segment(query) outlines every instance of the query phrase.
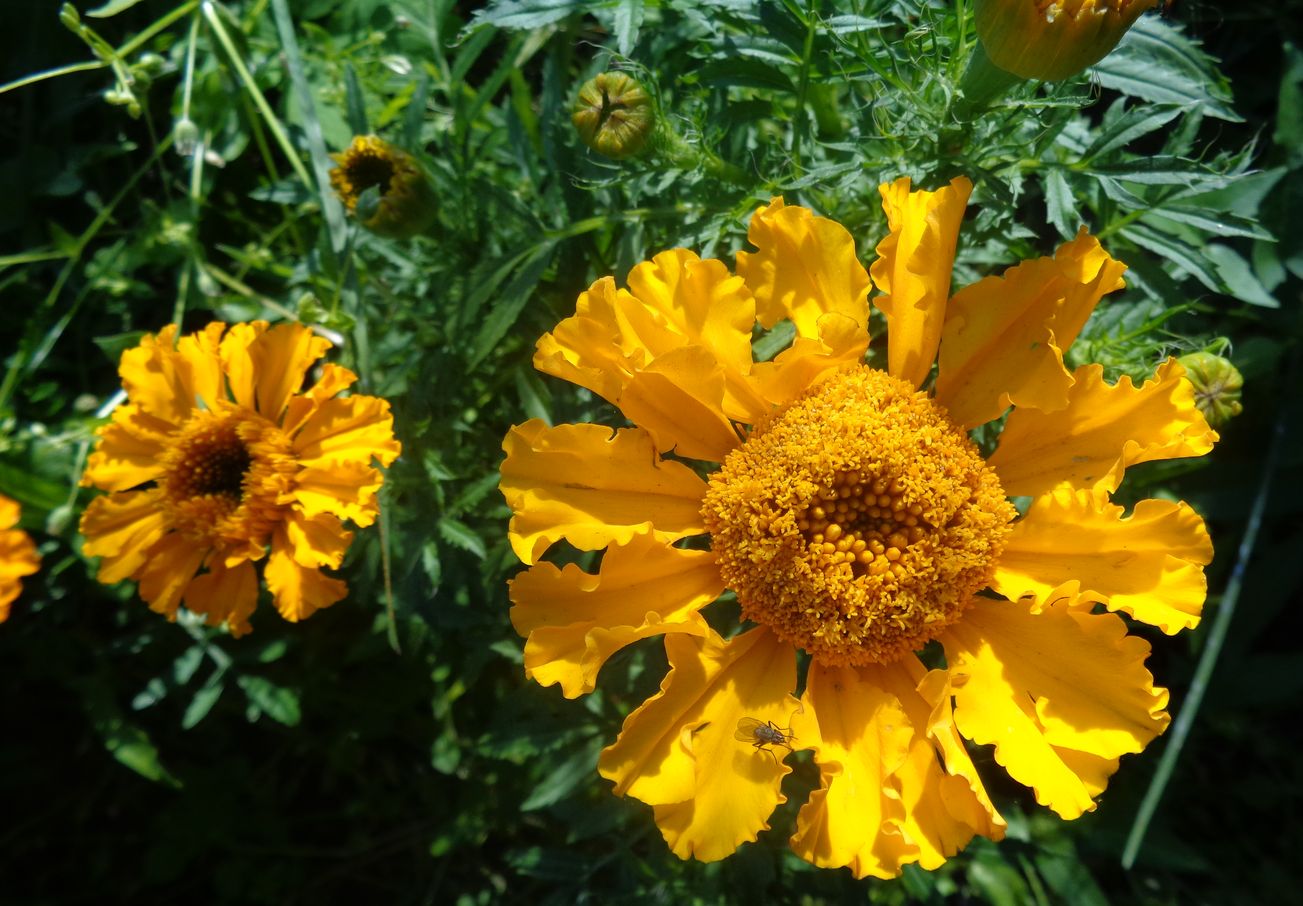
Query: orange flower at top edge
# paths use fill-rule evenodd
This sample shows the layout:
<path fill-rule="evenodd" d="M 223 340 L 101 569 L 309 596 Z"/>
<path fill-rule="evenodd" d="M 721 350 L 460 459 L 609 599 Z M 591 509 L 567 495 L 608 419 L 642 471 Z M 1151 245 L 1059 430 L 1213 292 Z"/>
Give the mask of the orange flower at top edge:
<path fill-rule="evenodd" d="M 998 67 L 1022 78 L 1054 81 L 1068 78 L 1096 63 L 1111 52 L 1141 13 L 1157 5 L 1159 0 L 975 0 L 974 13 L 977 34 L 990 60 Z"/>
<path fill-rule="evenodd" d="M 20 515 L 20 507 L 16 502 L 0 494 L 0 622 L 4 622 L 9 616 L 12 603 L 21 592 L 21 578 L 33 574 L 39 569 L 40 558 L 32 541 L 25 531 L 16 528 Z"/>
<path fill-rule="evenodd" d="M 357 377 L 338 365 L 324 364 L 317 382 L 300 393 L 306 373 L 331 345 L 302 325 L 256 322 L 231 326 L 215 323 L 178 341 L 172 325 L 123 354 L 119 369 L 128 400 L 101 429 L 81 483 L 111 492 L 90 502 L 81 520 L 85 554 L 101 558 L 98 579 L 106 584 L 134 578 L 150 608 L 174 620 L 179 605 L 206 616 L 209 625 L 227 624 L 233 636 L 248 633 L 261 586 L 255 563 L 265 559 L 263 576 L 282 617 L 296 622 L 346 596 L 346 583 L 322 574 L 321 567 L 338 568 L 352 537 L 342 520 L 370 526 L 378 512 L 376 495 L 384 479 L 371 460 L 388 467 L 400 453 L 387 401 L 367 395 L 338 397 Z"/>
<path fill-rule="evenodd" d="M 658 692 L 634 711 L 598 765 L 617 793 L 647 802 L 667 843 L 681 858 L 721 859 L 768 827 L 791 750 L 810 749 L 823 781 L 800 810 L 791 846 L 804 860 L 864 876 L 893 877 L 908 863 L 934 869 L 979 834 L 999 840 L 1005 830 L 962 740 L 993 746 L 996 761 L 1064 819 L 1091 811 L 1123 754 L 1138 752 L 1168 725 L 1167 696 L 1144 667 L 1149 644 L 1129 633 L 1119 611 L 1173 634 L 1198 622 L 1212 547 L 1201 520 L 1185 503 L 1145 499 L 1128 514 L 1110 499 L 1130 465 L 1149 460 L 1204 455 L 1215 441 L 1179 364 L 1169 359 L 1145 385 L 1107 384 L 1098 365 L 1067 371 L 1062 356 L 1102 296 L 1121 288 L 1123 267 L 1084 232 L 1055 252 L 950 294 L 951 265 L 970 184 L 962 177 L 936 192 L 912 191 L 908 179 L 881 186 L 890 231 L 871 270 L 888 327 L 886 372 L 865 366 L 870 280 L 844 227 L 777 199 L 755 213 L 737 271 L 679 248 L 634 267 L 623 290 L 608 276 L 579 296 L 576 313 L 538 341 L 535 366 L 604 396 L 636 427 L 526 422 L 508 432 L 500 487 L 512 511 L 509 542 L 529 568 L 511 580 L 512 620 L 525 641 L 526 675 L 571 697 L 594 690 L 602 664 L 624 645 L 662 634 L 670 668 Z M 726 639 L 710 624 L 707 604 L 731 588 L 750 629 Z M 770 361 L 753 360 L 752 330 L 787 320 L 796 328 L 791 346 Z M 539 559 L 558 541 L 603 554 L 596 574 Z M 997 449 L 985 458 L 967 431 L 1001 417 L 1011 407 Z M 944 654 L 943 667 L 916 655 L 925 645 Z M 1008 498 L 1033 499 L 1021 517 Z"/>

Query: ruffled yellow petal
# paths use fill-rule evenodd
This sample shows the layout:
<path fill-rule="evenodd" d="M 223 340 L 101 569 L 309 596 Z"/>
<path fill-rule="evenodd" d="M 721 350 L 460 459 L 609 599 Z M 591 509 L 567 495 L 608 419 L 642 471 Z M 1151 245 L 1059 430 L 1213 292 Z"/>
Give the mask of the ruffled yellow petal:
<path fill-rule="evenodd" d="M 752 365 L 751 336 L 755 318 L 755 302 L 740 276 L 732 275 L 721 261 L 710 259 L 701 259 L 693 252 L 680 248 L 658 254 L 652 260 L 635 266 L 628 275 L 629 291 L 637 301 L 690 343 L 707 349 L 724 370 L 746 375 Z"/>
<path fill-rule="evenodd" d="M 305 422 L 293 441 L 293 448 L 301 464 L 307 468 L 343 463 L 348 461 L 369 465 L 373 458 L 388 467 L 401 453 L 401 444 L 393 437 L 393 419 L 388 401 L 372 396 L 354 396 L 345 398 L 325 400 Z"/>
<path fill-rule="evenodd" d="M 677 359 L 676 370 L 691 362 L 694 373 L 683 374 L 675 383 L 682 388 L 692 389 L 713 372 L 722 376 L 723 393 L 714 386 L 706 397 L 698 397 L 699 404 L 712 407 L 714 420 L 727 424 L 728 418 L 752 423 L 767 407 L 747 381 L 752 362 L 750 340 L 755 318 L 754 301 L 742 281 L 717 260 L 703 260 L 685 249 L 674 249 L 635 267 L 628 276 L 629 291 L 617 290 L 611 277 L 601 279 L 577 299 L 576 314 L 539 339 L 533 363 L 538 369 L 592 390 L 622 409 L 629 418 L 649 430 L 629 409 L 626 400 L 630 382 L 647 368 L 665 374 L 672 366 L 653 367 L 663 356 L 689 347 L 697 350 L 693 359 Z"/>
<path fill-rule="evenodd" d="M 631 421 L 651 434 L 658 450 L 700 460 L 719 462 L 740 442 L 737 432 L 723 412 L 722 406 L 725 389 L 723 373 L 708 352 L 700 346 L 686 346 L 664 354 L 629 379 L 619 400 L 620 408 Z"/>
<path fill-rule="evenodd" d="M 216 557 L 208 565 L 208 571 L 194 578 L 184 592 L 184 603 L 188 610 L 205 616 L 207 625 L 218 626 L 225 622 L 232 636 L 239 637 L 251 631 L 249 619 L 256 607 L 259 590 L 258 576 L 255 567 L 247 561 L 233 567 L 226 567 Z"/>
<path fill-rule="evenodd" d="M 231 396 L 240 407 L 255 411 L 257 403 L 255 390 L 257 378 L 250 348 L 267 330 L 269 326 L 265 320 L 232 325 L 222 339 L 219 349 L 223 369 L 227 377 L 227 383 Z"/>
<path fill-rule="evenodd" d="M 853 237 L 837 222 L 813 215 L 810 210 L 800 206 L 786 207 L 781 197 L 774 197 L 768 206 L 758 209 L 751 220 L 747 238 L 759 251 L 737 253 L 737 269 L 755 297 L 756 319 L 767 329 L 785 318 L 793 322 L 798 337 L 819 338 L 819 319 L 832 312 L 843 316 L 857 324 L 867 344 L 869 278 L 856 255 Z"/>
<path fill-rule="evenodd" d="M 843 315 L 827 314 L 818 321 L 818 337 L 796 337 L 791 346 L 782 352 L 771 362 L 758 363 L 753 367 L 752 380 L 767 401 L 776 406 L 785 404 L 793 400 L 826 374 L 848 365 L 860 362 L 868 345 L 868 337 L 862 325 Z"/>
<path fill-rule="evenodd" d="M 270 420 L 278 423 L 290 397 L 301 388 L 307 371 L 332 345 L 329 341 L 312 333 L 307 327 L 296 323 L 282 323 L 268 329 L 246 347 L 255 378 L 254 392 L 257 411 Z"/>
<path fill-rule="evenodd" d="M 603 751 L 598 765 L 602 776 L 615 782 L 616 794 L 629 795 L 654 806 L 655 819 L 672 851 L 680 857 L 712 861 L 723 858 L 767 827 L 767 817 L 784 798 L 778 787 L 789 770 L 781 761 L 786 749 L 762 750 L 735 737 L 740 719 L 749 718 L 785 728 L 800 703 L 790 694 L 796 680 L 794 651 L 761 627 L 726 642 L 713 635 L 697 638 L 682 634 L 666 635 L 665 644 L 671 668 L 659 691 L 626 719 L 618 741 Z"/>
<path fill-rule="evenodd" d="M 127 490 L 157 479 L 163 472 L 160 460 L 172 425 L 144 414 L 135 404 L 125 404 L 114 411 L 111 422 L 100 427 L 96 433 L 99 439 L 95 450 L 89 457 L 81 481 L 81 486 L 94 486 L 109 491 Z"/>
<path fill-rule="evenodd" d="M 173 620 L 183 597 L 205 558 L 206 551 L 180 533 L 173 533 L 166 536 L 151 548 L 148 561 L 140 571 L 139 594 L 149 605 L 151 610 L 164 615 Z"/>
<path fill-rule="evenodd" d="M 282 430 L 287 434 L 292 436 L 300 429 L 309 416 L 316 412 L 322 403 L 348 388 L 357 381 L 357 375 L 348 369 L 333 363 L 325 363 L 321 368 L 321 377 L 304 394 L 291 397 L 287 405 L 286 415 L 281 424 Z"/>
<path fill-rule="evenodd" d="M 293 495 L 307 517 L 316 517 L 327 513 L 351 520 L 360 526 L 370 526 L 379 512 L 376 497 L 384 479 L 378 470 L 357 461 L 339 461 L 320 468 L 304 468 L 297 473 Z"/>
<path fill-rule="evenodd" d="M 552 543 L 563 538 L 582 550 L 597 550 L 613 542 L 624 543 L 650 529 L 662 543 L 705 532 L 699 509 L 707 485 L 683 464 L 660 460 L 649 434 L 639 429 L 616 430 L 593 424 L 548 426 L 536 419 L 510 429 L 502 447 L 507 455 L 501 467 L 500 489 L 513 513 L 508 534 L 513 550 L 525 564 L 533 564 Z"/>
<path fill-rule="evenodd" d="M 1037 496 L 1066 481 L 1079 488 L 1101 487 L 1111 492 L 1117 489 L 1128 466 L 1147 461 L 1206 455 L 1218 437 L 1195 405 L 1193 390 L 1181 365 L 1173 358 L 1159 367 L 1154 378 L 1136 389 L 1127 375 L 1112 387 L 1104 382 L 1102 365 L 1087 365 L 1077 370 L 1066 408 L 1051 413 L 1018 408 L 1010 414 L 991 462 L 1007 494 Z"/>
<path fill-rule="evenodd" d="M 93 499 L 84 511 L 80 524 L 80 531 L 85 537 L 83 552 L 87 557 L 102 557 L 97 579 L 103 583 L 110 584 L 132 576 L 147 560 L 150 547 L 159 540 L 167 529 L 165 516 L 158 507 L 162 491 L 151 489 L 137 492 L 125 492 Z"/>
<path fill-rule="evenodd" d="M 1037 801 L 1069 820 L 1095 808 L 1093 796 L 1099 793 L 1121 754 L 1138 752 L 1168 726 L 1167 691 L 1155 688 L 1143 663 L 1151 647 L 1142 639 L 1126 635 L 1126 626 L 1118 616 L 1075 609 L 1069 601 L 1052 602 L 1036 613 L 1033 603 L 976 599 L 963 619 L 940 636 L 946 654 L 955 701 L 955 721 L 961 732 L 976 743 L 994 745 L 995 758 L 1014 779 L 1034 789 Z"/>
<path fill-rule="evenodd" d="M 896 774 L 906 762 L 914 732 L 900 700 L 881 686 L 882 667 L 827 667 L 816 660 L 811 663 L 802 700 L 803 711 L 793 719 L 793 730 L 802 747 L 813 747 L 823 786 L 812 793 L 798 815 L 797 828 L 790 844 L 797 855 L 819 867 L 849 867 L 856 877 L 894 878 L 903 865 L 918 860 L 918 848 L 900 832 L 905 815 Z"/>
<path fill-rule="evenodd" d="M 305 568 L 329 567 L 338 569 L 354 534 L 344 528 L 339 518 L 328 513 L 310 517 L 292 512 L 284 523 L 286 541 L 296 563 Z"/>
<path fill-rule="evenodd" d="M 871 268 L 872 279 L 883 295 L 874 299 L 874 305 L 888 317 L 888 371 L 918 387 L 926 380 L 936 356 L 944 322 L 959 228 L 973 184 L 962 175 L 937 191 L 912 190 L 908 176 L 879 186 L 890 233 L 876 248 L 878 257 Z"/>
<path fill-rule="evenodd" d="M 1084 229 L 1075 239 L 1059 247 L 1053 259 L 1046 257 L 1022 263 L 998 277 L 987 277 L 958 292 L 951 301 L 943 329 L 935 396 L 957 422 L 968 429 L 996 418 L 1010 405 L 1052 412 L 1066 407 L 1073 380 L 1063 365 L 1063 355 L 1103 295 L 1124 287 L 1124 265 L 1112 259 Z"/>
<path fill-rule="evenodd" d="M 119 375 L 129 400 L 143 412 L 170 425 L 178 425 L 185 420 L 195 405 L 188 364 L 175 350 L 176 326 L 169 325 L 154 335 L 145 335 L 138 346 L 123 352 L 119 365 Z"/>
<path fill-rule="evenodd" d="M 176 343 L 176 354 L 185 365 L 179 372 L 186 384 L 185 399 L 197 406 L 212 409 L 218 402 L 226 400 L 225 382 L 220 357 L 220 342 L 227 325 L 219 322 L 207 324 L 203 331 L 182 336 Z"/>
<path fill-rule="evenodd" d="M 1065 486 L 1035 500 L 1024 518 L 1014 525 L 991 587 L 1009 599 L 1032 596 L 1038 606 L 1064 596 L 1087 604 L 1097 602 L 1159 627 L 1168 634 L 1197 625 L 1206 593 L 1206 580 L 1201 567 L 1212 561 L 1212 543 L 1200 517 L 1187 504 L 1155 499 L 1139 501 L 1131 515 L 1123 518 L 1124 508 L 1109 503 L 1104 489 L 1075 491 Z"/>
<path fill-rule="evenodd" d="M 287 621 L 296 622 L 306 618 L 318 610 L 334 604 L 347 596 L 347 585 L 343 581 L 323 575 L 318 568 L 301 566 L 296 560 L 296 549 L 285 526 L 277 530 L 264 571 L 267 586 L 273 595 L 275 607 Z"/>
<path fill-rule="evenodd" d="M 902 835 L 918 848 L 917 864 L 928 871 L 939 867 L 978 835 L 1000 841 L 1007 827 L 989 798 L 954 723 L 948 672 L 941 670 L 926 671 L 915 658 L 906 658 L 878 670 L 878 683 L 902 704 L 909 723 L 914 729 L 907 760 L 896 773 L 905 816 L 900 826 Z"/>
<path fill-rule="evenodd" d="M 703 637 L 711 631 L 698 611 L 724 591 L 724 584 L 710 552 L 677 549 L 648 534 L 639 534 L 625 544 L 611 544 L 603 557 L 598 575 L 588 574 L 572 563 L 560 569 L 549 563 L 540 563 L 515 577 L 509 584 L 512 603 L 511 619 L 518 633 L 528 637 L 524 656 L 526 675 L 545 687 L 559 683 L 567 699 L 592 691 L 601 666 L 617 650 L 639 639 L 675 631 Z"/>

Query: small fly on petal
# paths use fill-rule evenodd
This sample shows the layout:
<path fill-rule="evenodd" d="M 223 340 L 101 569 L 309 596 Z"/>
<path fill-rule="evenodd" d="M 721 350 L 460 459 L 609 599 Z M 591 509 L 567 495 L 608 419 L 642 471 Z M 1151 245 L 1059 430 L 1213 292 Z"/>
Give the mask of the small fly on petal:
<path fill-rule="evenodd" d="M 778 727 L 772 720 L 764 721 L 750 717 L 744 717 L 739 720 L 735 734 L 735 739 L 751 743 L 755 748 L 766 752 L 777 762 L 776 756 L 768 747 L 772 745 L 784 746 L 790 753 L 792 749 L 790 744 L 795 738 L 790 729 Z"/>

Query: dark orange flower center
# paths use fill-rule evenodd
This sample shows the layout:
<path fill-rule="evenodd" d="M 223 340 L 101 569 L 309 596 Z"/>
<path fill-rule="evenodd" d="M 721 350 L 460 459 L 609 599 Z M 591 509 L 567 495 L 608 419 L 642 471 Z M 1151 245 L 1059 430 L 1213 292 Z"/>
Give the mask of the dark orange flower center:
<path fill-rule="evenodd" d="M 288 439 L 275 424 L 249 411 L 227 407 L 221 411 L 199 410 L 190 418 L 161 458 L 166 472 L 160 484 L 164 492 L 162 505 L 173 527 L 198 541 L 229 552 L 241 547 L 251 549 L 263 547 L 276 524 L 283 521 L 298 466 Z"/>
<path fill-rule="evenodd" d="M 368 149 L 357 153 L 351 153 L 346 165 L 347 175 L 356 195 L 359 195 L 368 188 L 376 187 L 382 196 L 389 192 L 391 181 L 395 175 L 392 161 L 385 155 Z"/>
<path fill-rule="evenodd" d="M 973 443 L 926 394 L 882 372 L 858 365 L 823 381 L 757 427 L 712 477 L 702 510 L 722 574 L 735 591 L 746 619 L 769 626 L 778 636 L 831 664 L 887 663 L 918 648 L 959 618 L 975 593 L 988 585 L 1015 512 Z"/>

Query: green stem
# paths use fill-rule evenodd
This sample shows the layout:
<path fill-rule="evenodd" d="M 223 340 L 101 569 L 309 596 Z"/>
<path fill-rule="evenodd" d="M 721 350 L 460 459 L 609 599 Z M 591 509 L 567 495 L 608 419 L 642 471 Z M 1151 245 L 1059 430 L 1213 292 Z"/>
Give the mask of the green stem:
<path fill-rule="evenodd" d="M 792 158 L 795 172 L 799 175 L 801 171 L 801 144 L 803 135 L 808 132 L 809 117 L 806 107 L 810 78 L 810 66 L 817 23 L 817 13 L 818 0 L 809 0 L 806 13 L 807 21 L 807 30 L 804 39 L 796 103 L 797 119 L 793 132 L 792 149 Z"/>
<path fill-rule="evenodd" d="M 962 96 L 954 108 L 956 116 L 962 120 L 966 120 L 990 105 L 994 101 L 1020 83 L 1022 79 L 998 67 L 990 59 L 979 41 L 974 46 L 969 62 L 959 86 Z"/>
<path fill-rule="evenodd" d="M 230 61 L 280 147 L 298 176 L 305 186 L 312 187 L 313 181 L 283 127 L 268 103 L 216 13 L 211 1 L 205 0 L 201 7 L 205 18 L 225 50 Z"/>
<path fill-rule="evenodd" d="M 692 145 L 685 140 L 662 119 L 658 125 L 654 145 L 655 150 L 673 166 L 685 170 L 703 169 L 710 175 L 720 180 L 742 187 L 747 186 L 749 181 L 742 169 L 722 159 L 712 151 Z"/>
<path fill-rule="evenodd" d="M 1171 736 L 1134 820 L 1120 861 L 1125 869 L 1130 869 L 1134 864 L 1147 831 L 1193 725 L 1230 626 L 1249 561 L 1253 552 L 1269 498 L 1274 474 L 1284 445 L 1288 410 L 1284 405 L 1275 423 L 1271 445 L 1263 462 L 1260 483 L 1237 554 L 1237 558 L 1221 600 L 1220 605 L 1182 707 L 1172 726 Z M 1284 386 L 1296 386 L 1300 359 L 1299 349 L 1295 349 L 1290 370 L 1291 377 Z"/>
<path fill-rule="evenodd" d="M 0 94 L 23 87 L 44 80 L 78 72 L 98 70 L 107 67 L 107 63 L 96 60 L 68 65 L 28 75 L 0 86 Z"/>

